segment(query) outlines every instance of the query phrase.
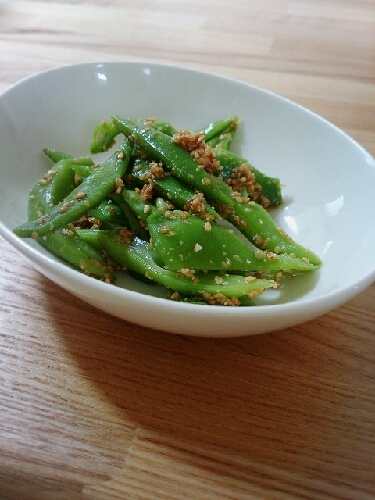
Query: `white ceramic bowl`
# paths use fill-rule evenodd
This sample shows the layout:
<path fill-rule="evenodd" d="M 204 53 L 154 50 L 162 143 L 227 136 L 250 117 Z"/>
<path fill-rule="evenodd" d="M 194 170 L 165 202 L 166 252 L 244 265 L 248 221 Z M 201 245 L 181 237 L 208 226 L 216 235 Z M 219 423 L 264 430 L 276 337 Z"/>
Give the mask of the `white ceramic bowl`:
<path fill-rule="evenodd" d="M 216 337 L 228 337 L 263 333 L 288 327 L 312 319 L 333 309 L 347 301 L 370 285 L 375 277 L 375 161 L 369 154 L 347 135 L 320 117 L 281 97 L 245 83 L 198 71 L 154 64 L 123 63 L 86 64 L 61 68 L 35 75 L 16 84 L 0 95 L 0 233 L 43 274 L 76 296 L 110 314 L 144 326 L 180 334 Z M 197 129 L 216 119 L 239 115 L 242 121 L 233 148 L 262 171 L 282 179 L 285 204 L 273 213 L 276 222 L 296 240 L 317 253 L 324 262 L 319 272 L 287 282 L 280 292 L 264 293 L 258 307 L 240 308 L 202 306 L 168 301 L 158 288 L 137 282 L 126 275 L 119 280 L 118 286 L 110 285 L 86 276 L 58 260 L 30 240 L 22 240 L 11 233 L 14 227 L 25 221 L 29 188 L 44 174 L 49 165 L 41 152 L 42 148 L 49 147 L 80 155 L 88 154 L 92 128 L 103 119 L 108 119 L 114 114 L 126 117 L 154 117 L 171 122 L 178 128 Z"/>

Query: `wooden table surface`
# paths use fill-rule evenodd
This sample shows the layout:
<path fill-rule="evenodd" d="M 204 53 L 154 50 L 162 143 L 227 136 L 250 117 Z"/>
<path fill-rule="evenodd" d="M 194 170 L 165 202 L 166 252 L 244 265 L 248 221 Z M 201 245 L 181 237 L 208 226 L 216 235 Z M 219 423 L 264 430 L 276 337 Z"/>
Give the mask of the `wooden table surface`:
<path fill-rule="evenodd" d="M 0 500 L 177 499 L 375 499 L 375 284 L 344 306 L 320 318 L 297 327 L 270 334 L 237 339 L 205 339 L 180 337 L 146 329 L 103 315 L 44 278 L 0 238 Z M 34 72 L 70 63 L 115 60 L 151 60 L 207 70 L 251 82 L 299 102 L 341 127 L 375 156 L 375 0 L 168 0 L 152 1 L 99 0 L 0 0 L 0 91 Z"/>

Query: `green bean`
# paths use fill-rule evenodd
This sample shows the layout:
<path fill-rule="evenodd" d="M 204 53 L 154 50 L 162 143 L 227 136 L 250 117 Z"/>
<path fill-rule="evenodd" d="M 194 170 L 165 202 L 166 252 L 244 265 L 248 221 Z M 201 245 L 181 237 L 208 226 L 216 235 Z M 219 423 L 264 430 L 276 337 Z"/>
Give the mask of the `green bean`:
<path fill-rule="evenodd" d="M 99 235 L 109 231 L 109 229 L 94 229 L 80 229 L 76 231 L 76 235 L 80 240 L 85 242 L 95 249 L 102 254 L 103 246 L 99 237 Z"/>
<path fill-rule="evenodd" d="M 72 155 L 59 151 L 49 148 L 44 148 L 43 151 L 48 158 L 49 158 L 55 163 L 63 159 L 66 159 L 73 158 Z"/>
<path fill-rule="evenodd" d="M 154 128 L 162 132 L 167 135 L 172 136 L 177 132 L 177 129 L 173 127 L 170 123 L 157 121 L 152 123 L 153 128 Z"/>
<path fill-rule="evenodd" d="M 99 231 L 99 237 L 104 248 L 111 258 L 122 265 L 153 280 L 162 285 L 177 292 L 190 296 L 200 296 L 220 294 L 230 298 L 261 294 L 266 288 L 274 288 L 278 286 L 273 280 L 252 279 L 242 276 L 221 274 L 216 272 L 200 273 L 195 273 L 194 279 L 166 269 L 157 265 L 150 250 L 148 243 L 136 237 L 128 241 L 124 241 L 121 231 L 112 231 L 103 233 Z"/>
<path fill-rule="evenodd" d="M 253 199 L 266 207 L 272 207 L 280 205 L 282 202 L 282 198 L 280 181 L 278 178 L 270 177 L 261 172 L 252 165 L 246 160 L 232 152 L 219 147 L 214 148 L 215 157 L 220 163 L 222 167 L 220 174 L 224 180 L 227 180 L 235 169 L 246 164 L 255 176 L 255 182 L 257 186 Z"/>
<path fill-rule="evenodd" d="M 75 186 L 75 172 L 77 167 L 81 167 L 83 163 L 88 163 L 88 159 L 84 158 L 73 159 L 68 157 L 60 160 L 54 165 L 53 169 L 48 171 L 46 175 L 35 185 L 30 193 L 28 203 L 28 216 L 29 220 L 42 217 L 55 205 L 61 201 Z"/>
<path fill-rule="evenodd" d="M 113 271 L 108 265 L 100 251 L 97 251 L 89 244 L 79 239 L 76 234 L 66 230 L 59 230 L 53 233 L 37 238 L 37 242 L 56 256 L 60 257 L 89 275 L 103 279 L 112 283 L 115 278 Z"/>
<path fill-rule="evenodd" d="M 147 222 L 153 247 L 162 259 L 165 266 L 169 269 L 177 271 L 183 268 L 189 268 L 199 271 L 208 270 L 245 271 L 249 270 L 277 274 L 281 271 L 288 273 L 303 272 L 315 270 L 315 266 L 299 259 L 284 255 L 277 255 L 271 252 L 255 249 L 242 239 L 237 236 L 233 231 L 216 223 L 203 220 L 195 215 L 191 215 L 177 210 L 162 213 L 155 211 L 148 217 Z"/>
<path fill-rule="evenodd" d="M 203 130 L 205 141 L 212 146 L 216 146 L 220 144 L 226 149 L 228 148 L 232 137 L 231 136 L 237 129 L 239 117 L 237 116 L 233 116 L 224 120 L 219 120 L 209 123 Z"/>
<path fill-rule="evenodd" d="M 59 171 L 58 175 L 52 177 L 50 187 L 51 201 L 54 206 L 71 193 L 71 191 L 77 187 L 77 172 L 79 172 L 78 178 L 81 182 L 83 171 L 87 177 L 91 172 L 92 174 L 93 161 L 89 158 L 83 157 L 85 158 L 68 158 L 62 161 L 62 167 Z"/>
<path fill-rule="evenodd" d="M 244 159 L 229 150 L 232 135 L 237 128 L 238 116 L 212 122 L 202 130 L 208 149 L 223 168 L 212 174 L 172 137 L 176 130 L 170 123 L 148 120 L 134 120 L 115 117 L 96 126 L 91 139 L 90 149 L 93 154 L 109 150 L 114 144 L 117 134 L 126 136 L 119 147 L 101 166 L 95 166 L 91 158 L 75 158 L 65 153 L 47 148 L 42 151 L 55 163 L 51 169 L 31 191 L 28 204 L 28 221 L 13 231 L 21 237 L 33 237 L 45 248 L 89 274 L 110 282 L 115 280 L 112 264 L 149 283 L 158 283 L 169 290 L 169 298 L 186 302 L 250 306 L 254 305 L 253 298 L 268 288 L 278 288 L 281 277 L 314 270 L 321 264 L 319 257 L 295 241 L 276 226 L 265 206 L 277 206 L 282 200 L 279 179 L 269 177 L 256 169 Z M 244 165 L 254 174 L 255 180 L 237 185 L 233 184 L 234 176 Z M 81 216 L 90 221 L 90 217 L 101 220 L 100 229 L 82 229 Z"/>
<path fill-rule="evenodd" d="M 136 192 L 124 188 L 121 193 L 112 195 L 111 197 L 121 208 L 127 221 L 127 225 L 133 232 L 138 237 L 147 241 L 149 240 L 149 235 L 145 221 L 145 218 L 138 211 L 144 211 L 145 203 Z M 133 192 L 135 196 L 132 196 Z"/>
<path fill-rule="evenodd" d="M 114 120 L 120 130 L 126 135 L 131 135 L 138 144 L 152 155 L 159 161 L 163 162 L 176 176 L 194 188 L 201 191 L 212 205 L 218 210 L 221 215 L 229 220 L 255 245 L 264 250 L 269 250 L 278 254 L 285 253 L 293 255 L 301 259 L 305 259 L 317 266 L 321 265 L 321 261 L 317 255 L 296 242 L 276 226 L 268 212 L 261 206 L 247 200 L 238 200 L 234 192 L 223 180 L 208 173 L 192 158 L 190 154 L 166 135 L 152 128 L 145 126 L 143 122 L 115 117 Z"/>
<path fill-rule="evenodd" d="M 165 175 L 157 178 L 152 178 L 152 182 L 158 195 L 163 197 L 177 207 L 183 210 L 186 206 L 190 204 L 198 192 L 191 188 L 179 179 L 173 176 Z M 139 159 L 134 162 L 134 167 L 131 173 L 131 179 L 139 183 L 144 184 L 145 180 L 151 174 L 149 167 L 150 161 Z M 220 217 L 218 213 L 208 204 L 206 200 L 203 200 L 205 211 L 209 214 L 216 218 Z"/>
<path fill-rule="evenodd" d="M 208 141 L 206 143 L 214 149 L 219 148 L 222 150 L 229 150 L 233 137 L 233 131 L 228 131 L 228 132 L 221 134 L 219 137 L 215 137 Z"/>
<path fill-rule="evenodd" d="M 92 154 L 94 154 L 107 151 L 114 145 L 115 139 L 119 132 L 114 122 L 112 120 L 108 122 L 103 121 L 95 127 L 93 132 L 90 146 L 90 150 Z"/>
<path fill-rule="evenodd" d="M 113 272 L 106 262 L 102 254 L 101 250 L 96 250 L 87 243 L 80 240 L 73 229 L 69 228 L 56 231 L 56 232 L 37 238 L 38 243 L 52 253 L 68 262 L 86 273 L 108 281 L 114 281 L 114 276 Z M 58 161 L 55 167 L 55 172 L 52 179 L 46 180 L 47 182 L 37 183 L 31 191 L 29 198 L 28 209 L 28 214 L 29 218 L 34 219 L 43 216 L 53 205 L 54 201 L 61 201 L 55 198 L 57 191 L 52 195 L 54 185 L 59 184 L 60 174 L 62 173 L 65 179 L 65 171 L 68 170 L 72 171 L 72 164 L 76 161 L 81 160 L 66 159 Z"/>
<path fill-rule="evenodd" d="M 121 193 L 121 196 L 123 200 L 127 205 L 135 214 L 140 221 L 146 222 L 149 216 L 155 211 L 157 211 L 156 207 L 148 201 L 143 199 L 139 192 L 130 189 L 124 188 Z"/>
<path fill-rule="evenodd" d="M 131 148 L 131 144 L 126 138 L 121 145 L 101 167 L 96 170 L 89 176 L 77 187 L 70 192 L 59 204 L 54 206 L 47 214 L 38 219 L 30 221 L 14 229 L 14 233 L 22 237 L 36 237 L 45 235 L 57 229 L 62 228 L 68 224 L 75 221 L 85 214 L 91 209 L 97 207 L 114 189 L 116 184 L 116 180 L 123 176 L 129 163 Z"/>
<path fill-rule="evenodd" d="M 208 174 L 190 155 L 187 151 L 177 144 L 168 136 L 157 130 L 147 126 L 140 120 L 136 120 L 122 119 L 118 117 L 114 117 L 114 121 L 119 130 L 126 136 L 130 136 L 147 152 L 157 160 L 165 164 L 175 176 L 182 180 L 191 187 L 202 192 L 218 203 L 226 203 L 231 197 L 233 193 L 230 187 L 221 180 Z"/>
<path fill-rule="evenodd" d="M 114 226 L 122 227 L 126 226 L 127 222 L 128 222 L 121 207 L 111 199 L 103 200 L 98 207 L 93 209 L 89 212 L 89 216 Z"/>
<path fill-rule="evenodd" d="M 90 149 L 91 153 L 95 154 L 108 151 L 114 144 L 116 136 L 120 134 L 121 130 L 116 121 L 112 119 L 109 121 L 103 121 L 96 126 L 92 134 Z M 205 136 L 205 141 L 213 141 L 212 144 L 216 146 L 220 141 L 220 135 L 234 132 L 237 127 L 238 117 L 234 116 L 223 120 L 218 120 L 209 124 L 202 130 Z M 173 125 L 168 122 L 160 121 L 153 121 L 141 120 L 145 126 L 149 126 L 171 137 L 178 131 Z"/>

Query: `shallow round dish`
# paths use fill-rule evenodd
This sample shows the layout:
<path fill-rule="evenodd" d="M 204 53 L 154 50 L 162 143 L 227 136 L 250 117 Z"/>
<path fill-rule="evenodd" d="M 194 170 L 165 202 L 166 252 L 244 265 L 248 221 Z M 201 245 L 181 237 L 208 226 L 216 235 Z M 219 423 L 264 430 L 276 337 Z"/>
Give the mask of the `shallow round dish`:
<path fill-rule="evenodd" d="M 283 98 L 248 84 L 208 73 L 157 64 L 121 63 L 85 64 L 60 68 L 32 76 L 11 87 L 0 96 L 0 234 L 7 240 L 43 274 L 81 299 L 110 314 L 137 324 L 178 334 L 214 337 L 229 337 L 263 333 L 292 326 L 324 314 L 347 301 L 370 285 L 375 277 L 375 161 L 368 153 L 347 135 L 320 117 Z M 74 155 L 88 155 L 92 130 L 98 122 L 116 115 L 133 118 L 152 117 L 171 122 L 178 128 L 197 129 L 216 119 L 238 114 L 242 121 L 232 148 L 267 174 L 281 178 L 283 186 L 284 204 L 272 213 L 278 225 L 287 231 L 294 239 L 317 253 L 323 261 L 320 271 L 288 281 L 280 291 L 267 292 L 261 298 L 257 307 L 237 308 L 218 306 L 204 306 L 168 301 L 159 288 L 140 283 L 124 274 L 116 286 L 109 285 L 74 270 L 45 251 L 32 241 L 19 239 L 12 232 L 13 228 L 25 221 L 29 188 L 48 170 L 48 162 L 40 150 L 45 147 L 66 151 Z"/>

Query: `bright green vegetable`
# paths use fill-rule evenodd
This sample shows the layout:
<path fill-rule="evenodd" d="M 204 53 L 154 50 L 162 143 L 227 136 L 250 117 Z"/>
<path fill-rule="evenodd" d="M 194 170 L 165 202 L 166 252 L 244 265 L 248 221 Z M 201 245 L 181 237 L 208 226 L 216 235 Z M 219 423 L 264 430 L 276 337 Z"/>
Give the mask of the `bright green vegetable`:
<path fill-rule="evenodd" d="M 63 159 L 66 159 L 73 158 L 72 156 L 66 153 L 52 149 L 48 148 L 44 148 L 43 151 L 47 157 L 51 159 L 54 163 L 56 163 Z"/>
<path fill-rule="evenodd" d="M 215 138 L 219 139 L 221 134 L 230 132 L 231 131 L 235 131 L 237 128 L 239 118 L 236 115 L 227 119 L 219 120 L 212 122 L 203 129 L 204 136 L 206 141 L 209 141 Z"/>
<path fill-rule="evenodd" d="M 126 226 L 128 222 L 123 211 L 120 206 L 111 199 L 109 199 L 101 202 L 98 207 L 93 209 L 89 212 L 89 216 L 111 225 L 114 226 L 122 227 Z"/>
<path fill-rule="evenodd" d="M 37 238 L 38 243 L 52 253 L 62 258 L 71 264 L 88 274 L 108 281 L 113 282 L 115 277 L 111 268 L 103 257 L 101 249 L 97 250 L 88 243 L 78 238 L 74 228 L 67 228 L 44 235 L 46 236 Z M 69 158 L 58 161 L 55 166 L 53 175 L 51 171 L 43 181 L 36 184 L 30 193 L 28 207 L 28 218 L 35 219 L 42 216 L 56 204 L 60 201 L 59 194 L 62 195 L 63 191 L 62 186 L 64 181 L 70 183 L 71 179 L 67 177 L 67 172 L 74 173 L 75 166 L 80 163 L 83 159 L 72 159 Z M 60 189 L 56 189 L 59 185 Z"/>
<path fill-rule="evenodd" d="M 190 205 L 197 193 L 197 191 L 191 188 L 185 183 L 179 179 L 173 176 L 165 175 L 158 177 L 153 177 L 149 168 L 150 162 L 147 160 L 139 159 L 134 162 L 134 166 L 131 175 L 132 180 L 138 185 L 143 185 L 147 179 L 151 178 L 157 194 L 172 203 L 174 206 L 183 210 Z M 214 217 L 219 217 L 216 211 L 204 200 L 204 210 L 206 212 Z"/>
<path fill-rule="evenodd" d="M 212 122 L 202 129 L 206 141 L 214 146 L 228 147 L 231 139 L 232 138 L 227 136 L 233 134 L 237 128 L 238 121 L 238 117 L 234 116 L 227 119 Z M 92 154 L 108 151 L 114 144 L 116 138 L 122 131 L 117 122 L 113 119 L 109 121 L 103 121 L 96 126 L 93 132 L 90 146 L 90 150 Z M 143 121 L 143 123 L 171 137 L 177 132 L 176 128 L 168 122 L 156 121 Z M 50 151 L 52 155 L 54 150 L 45 150 Z"/>
<path fill-rule="evenodd" d="M 91 158 L 73 158 L 69 155 L 52 149 L 44 149 L 45 153 L 55 165 L 31 191 L 28 208 L 29 221 L 13 231 L 21 237 L 34 237 L 43 246 L 85 272 L 106 281 L 114 282 L 113 264 L 118 269 L 126 268 L 136 278 L 163 285 L 174 300 L 212 304 L 253 306 L 255 297 L 266 289 L 279 287 L 281 276 L 313 271 L 321 264 L 319 257 L 294 241 L 278 228 L 264 206 L 277 206 L 282 200 L 279 180 L 265 175 L 229 150 L 232 136 L 237 128 L 238 116 L 213 122 L 203 129 L 204 141 L 201 134 L 187 131 L 179 134 L 169 122 L 143 121 L 114 117 L 111 121 L 100 123 L 93 132 L 90 148 L 92 153 L 107 151 L 113 146 L 116 136 L 123 134 L 125 138 L 111 156 L 97 168 Z"/>
<path fill-rule="evenodd" d="M 121 197 L 126 204 L 133 212 L 137 217 L 141 221 L 146 222 L 149 216 L 155 211 L 157 211 L 156 207 L 148 201 L 143 199 L 139 192 L 130 189 L 124 188 L 121 193 Z"/>
<path fill-rule="evenodd" d="M 166 134 L 166 135 L 173 136 L 177 131 L 170 123 L 166 122 L 154 122 L 153 124 L 152 122 L 153 129 L 154 128 Z"/>
<path fill-rule="evenodd" d="M 135 191 L 124 188 L 120 194 L 112 195 L 112 199 L 120 206 L 128 222 L 127 226 L 133 231 L 135 235 L 144 240 L 149 241 L 149 234 L 145 222 L 147 217 L 146 214 L 145 207 L 150 208 L 148 203 L 142 200 L 139 194 Z"/>
<path fill-rule="evenodd" d="M 301 259 L 305 259 L 317 266 L 321 265 L 321 261 L 317 255 L 296 242 L 277 227 L 270 216 L 264 208 L 254 202 L 250 203 L 247 199 L 238 201 L 233 191 L 223 180 L 208 173 L 195 161 L 187 151 L 174 142 L 170 137 L 155 129 L 145 126 L 143 122 L 115 117 L 114 120 L 120 130 L 126 135 L 132 136 L 137 143 L 151 155 L 166 165 L 172 173 L 195 189 L 200 190 L 219 212 L 225 218 L 229 220 L 255 245 L 262 249 L 278 253 L 285 253 L 293 255 Z"/>
<path fill-rule="evenodd" d="M 282 202 L 282 198 L 280 180 L 277 178 L 270 177 L 261 172 L 244 159 L 232 152 L 219 147 L 216 147 L 214 151 L 216 159 L 220 162 L 222 169 L 220 173 L 224 180 L 229 179 L 234 170 L 239 168 L 244 165 L 248 167 L 254 175 L 256 186 L 255 195 L 249 197 L 266 208 L 280 205 Z"/>
<path fill-rule="evenodd" d="M 132 120 L 115 117 L 114 121 L 119 130 L 127 136 L 131 136 L 139 145 L 143 149 L 150 154 L 150 156 L 166 165 L 167 168 L 177 177 L 193 188 L 204 193 L 208 198 L 213 199 L 218 203 L 225 203 L 230 200 L 233 193 L 230 187 L 224 183 L 221 179 L 214 177 L 206 172 L 203 167 L 198 164 L 185 149 L 173 142 L 172 138 L 153 128 L 145 125 L 143 121 L 139 120 Z"/>
<path fill-rule="evenodd" d="M 156 264 L 148 243 L 136 237 L 126 241 L 119 230 L 118 231 L 100 232 L 99 237 L 104 248 L 113 260 L 132 270 L 145 276 L 170 289 L 188 296 L 200 296 L 220 294 L 225 296 L 224 301 L 228 298 L 256 295 L 263 292 L 267 288 L 277 287 L 277 283 L 271 280 L 252 279 L 242 276 L 222 274 L 217 272 L 201 273 L 196 273 L 191 277 L 166 269 Z"/>
<path fill-rule="evenodd" d="M 115 125 L 113 121 L 105 122 L 107 121 L 103 121 L 96 126 L 93 132 L 92 137 L 90 148 L 91 153 L 94 154 L 107 151 L 114 145 L 115 139 L 119 132 Z"/>
<path fill-rule="evenodd" d="M 268 274 L 277 273 L 282 270 L 287 273 L 313 271 L 315 266 L 296 258 L 292 258 L 288 255 L 277 255 L 271 252 L 255 249 L 236 235 L 233 231 L 214 222 L 206 221 L 196 216 L 176 210 L 163 213 L 156 211 L 149 216 L 147 220 L 149 230 L 152 241 L 152 246 L 162 259 L 167 268 L 177 271 L 183 268 L 188 268 L 196 270 L 213 270 L 222 269 L 228 271 L 262 271 Z"/>
<path fill-rule="evenodd" d="M 91 175 L 84 179 L 82 183 L 71 191 L 59 204 L 54 206 L 47 214 L 38 219 L 26 223 L 14 229 L 15 234 L 22 237 L 42 236 L 54 230 L 62 228 L 68 224 L 73 222 L 93 208 L 97 207 L 114 189 L 116 185 L 116 180 L 122 178 L 125 173 L 129 162 L 131 149 L 130 143 L 126 138 L 118 149 L 101 167 L 94 171 Z"/>

